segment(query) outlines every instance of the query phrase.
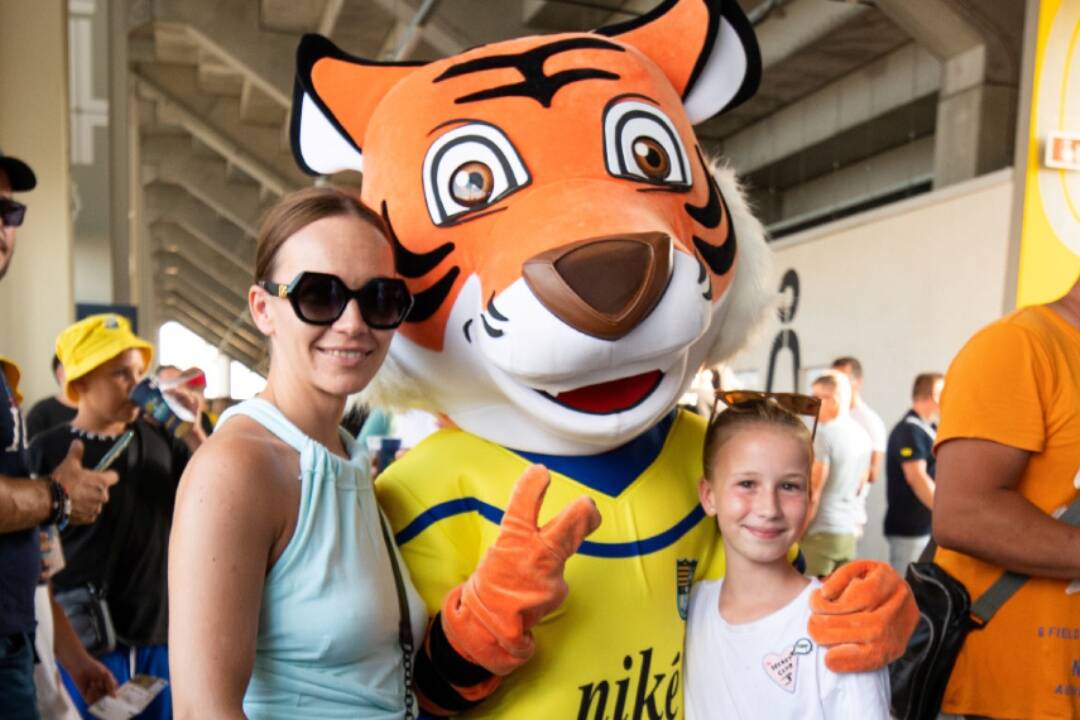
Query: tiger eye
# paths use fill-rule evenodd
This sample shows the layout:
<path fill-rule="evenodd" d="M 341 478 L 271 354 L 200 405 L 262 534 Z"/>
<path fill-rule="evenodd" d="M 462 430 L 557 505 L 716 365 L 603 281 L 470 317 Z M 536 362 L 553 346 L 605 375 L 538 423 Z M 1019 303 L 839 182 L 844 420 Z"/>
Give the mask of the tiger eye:
<path fill-rule="evenodd" d="M 491 169 L 482 162 L 472 161 L 462 165 L 455 170 L 450 179 L 450 195 L 458 203 L 466 207 L 473 207 L 482 205 L 489 200 L 494 189 L 494 178 Z"/>
<path fill-rule="evenodd" d="M 638 137 L 633 143 L 632 149 L 636 163 L 643 173 L 649 178 L 655 180 L 664 180 L 669 174 L 671 166 L 668 154 L 661 144 L 651 137 Z"/>

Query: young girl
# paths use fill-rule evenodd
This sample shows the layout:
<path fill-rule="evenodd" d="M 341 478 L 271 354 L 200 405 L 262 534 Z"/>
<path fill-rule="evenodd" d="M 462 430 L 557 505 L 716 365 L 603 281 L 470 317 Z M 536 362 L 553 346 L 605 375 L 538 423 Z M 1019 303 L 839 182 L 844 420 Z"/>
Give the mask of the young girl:
<path fill-rule="evenodd" d="M 789 551 L 806 527 L 809 502 L 809 479 L 813 456 L 811 433 L 797 416 L 780 405 L 802 400 L 800 411 L 817 409 L 813 399 L 797 396 L 742 395 L 723 397 L 730 407 L 710 421 L 704 447 L 704 475 L 698 487 L 704 511 L 716 519 L 725 543 L 726 573 L 722 580 L 697 582 L 691 591 L 686 646 L 686 702 L 688 719 L 727 718 L 829 718 L 889 718 L 889 687 L 886 668 L 870 673 L 836 674 L 825 667 L 825 648 L 819 648 L 807 632 L 810 593 L 821 582 L 803 577 L 789 561 Z"/>

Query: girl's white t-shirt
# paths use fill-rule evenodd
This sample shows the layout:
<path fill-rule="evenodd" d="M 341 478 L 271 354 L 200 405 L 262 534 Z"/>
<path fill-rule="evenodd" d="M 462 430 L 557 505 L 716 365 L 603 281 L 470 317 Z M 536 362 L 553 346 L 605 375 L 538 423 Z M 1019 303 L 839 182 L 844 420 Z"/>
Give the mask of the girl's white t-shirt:
<path fill-rule="evenodd" d="M 698 582 L 693 586 L 689 603 L 685 666 L 685 703 L 687 720 L 728 719 L 758 720 L 762 718 L 809 720 L 819 718 L 829 719 L 888 720 L 890 691 L 887 667 L 869 673 L 833 673 L 824 663 L 825 651 L 810 638 L 807 628 L 810 615 L 809 595 L 821 583 L 815 579 L 788 605 L 765 617 L 750 623 L 734 625 L 728 623 L 719 615 L 718 602 L 723 580 Z"/>

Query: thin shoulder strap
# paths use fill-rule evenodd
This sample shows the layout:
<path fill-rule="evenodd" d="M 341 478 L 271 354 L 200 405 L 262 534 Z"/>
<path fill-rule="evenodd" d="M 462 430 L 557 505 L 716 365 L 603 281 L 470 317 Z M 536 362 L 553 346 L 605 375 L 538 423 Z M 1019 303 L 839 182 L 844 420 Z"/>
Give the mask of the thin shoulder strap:
<path fill-rule="evenodd" d="M 404 678 L 404 690 L 405 720 L 414 720 L 416 716 L 413 707 L 414 698 L 413 693 L 413 668 L 414 640 L 412 635 L 410 614 L 407 593 L 395 549 L 395 544 L 389 529 L 387 521 L 381 510 L 378 511 L 385 546 L 388 553 L 393 573 L 399 606 L 399 643 L 402 651 Z"/>
<path fill-rule="evenodd" d="M 1010 572 L 1005 572 L 972 604 L 971 613 L 984 624 L 1020 589 L 1028 579 L 1026 575 Z M 1080 526 L 1080 495 L 1068 507 L 1058 520 L 1074 526 Z"/>
<path fill-rule="evenodd" d="M 310 439 L 283 414 L 276 406 L 264 399 L 256 397 L 245 401 L 225 411 L 218 420 L 218 429 L 232 416 L 241 415 L 248 417 L 257 422 L 299 453 Z"/>

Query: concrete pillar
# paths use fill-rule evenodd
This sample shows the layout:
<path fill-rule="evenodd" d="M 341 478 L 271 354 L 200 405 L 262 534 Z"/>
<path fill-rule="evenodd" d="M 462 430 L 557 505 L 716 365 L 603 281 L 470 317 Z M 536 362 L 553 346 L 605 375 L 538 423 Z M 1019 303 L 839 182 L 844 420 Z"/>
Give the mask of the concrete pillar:
<path fill-rule="evenodd" d="M 73 202 L 74 253 L 73 254 L 75 302 L 110 304 L 114 301 L 111 219 L 110 156 L 109 118 L 110 104 L 108 61 L 109 30 L 108 21 L 108 4 L 106 0 L 80 0 L 68 3 L 68 80 L 71 139 L 70 156 Z"/>
<path fill-rule="evenodd" d="M 1016 120 L 1024 6 L 1024 0 L 996 0 L 986 3 L 972 3 L 959 0 L 878 0 L 877 6 L 943 63 L 935 135 L 934 185 L 939 188 L 1007 166 L 1012 162 Z"/>
<path fill-rule="evenodd" d="M 937 112 L 934 181 L 935 187 L 941 187 L 965 180 L 1009 165 L 1012 160 L 1017 110 L 1018 90 L 1016 81 L 1003 85 L 993 84 L 975 73 L 985 62 L 986 46 L 980 46 L 946 61 L 944 69 L 945 76 Z"/>
<path fill-rule="evenodd" d="M 158 279 L 153 254 L 155 249 L 150 230 L 147 223 L 145 190 L 140 180 L 141 150 L 137 132 L 131 132 L 128 141 L 129 178 L 131 206 L 128 211 L 129 251 L 133 259 L 131 294 L 132 300 L 139 307 L 140 329 L 144 337 L 158 339 L 161 325 L 165 322 L 155 292 L 155 286 Z M 130 102 L 128 106 L 130 128 L 138 128 L 138 103 Z"/>
<path fill-rule="evenodd" d="M 70 212 L 69 117 L 67 65 L 68 49 L 66 0 L 0 0 L 0 97 L 6 98 L 0 110 L 0 148 L 28 162 L 37 174 L 38 188 L 17 198 L 28 205 L 27 222 L 18 230 L 15 253 L 7 275 L 0 282 L 0 352 L 20 364 L 23 370 L 22 392 L 29 402 L 56 392 L 49 366 L 57 334 L 73 320 L 73 235 Z"/>
<path fill-rule="evenodd" d="M 138 299 L 133 290 L 138 273 L 137 258 L 131 241 L 133 196 L 138 175 L 133 169 L 131 161 L 131 148 L 137 141 L 137 133 L 130 132 L 133 127 L 130 106 L 134 105 L 134 81 L 128 69 L 128 2 L 113 0 L 108 2 L 109 86 L 109 183 L 112 284 L 113 302 L 123 304 L 132 304 Z M 156 330 L 147 326 L 146 331 Z"/>

